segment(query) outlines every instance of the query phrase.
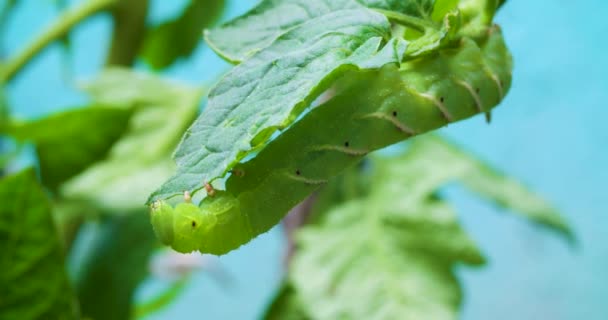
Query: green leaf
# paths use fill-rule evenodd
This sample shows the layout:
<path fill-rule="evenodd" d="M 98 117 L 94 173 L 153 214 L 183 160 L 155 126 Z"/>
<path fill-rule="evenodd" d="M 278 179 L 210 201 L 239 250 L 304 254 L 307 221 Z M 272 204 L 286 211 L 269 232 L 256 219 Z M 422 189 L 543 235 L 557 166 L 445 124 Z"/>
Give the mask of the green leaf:
<path fill-rule="evenodd" d="M 151 196 L 150 200 L 163 199 L 180 194 L 187 190 L 197 191 L 206 183 L 224 176 L 233 166 L 250 153 L 265 144 L 276 130 L 284 128 L 291 124 L 306 107 L 339 76 L 350 70 L 379 68 L 383 65 L 401 61 L 406 46 L 403 40 L 394 39 L 382 47 L 382 42 L 390 37 L 390 26 L 386 18 L 367 9 L 349 5 L 350 1 L 336 1 L 331 4 L 341 7 L 329 13 L 311 20 L 282 35 L 269 46 L 233 69 L 211 90 L 207 107 L 186 133 L 175 154 L 178 167 L 177 173 Z"/>
<path fill-rule="evenodd" d="M 555 228 L 566 235 L 570 234 L 557 212 L 549 208 L 546 203 L 516 182 L 490 169 L 480 161 L 441 139 L 432 135 L 415 138 L 404 154 L 373 157 L 360 168 L 352 169 L 343 177 L 333 181 L 318 194 L 311 221 L 296 234 L 297 249 L 289 271 L 291 289 L 287 292 L 283 291 L 274 302 L 270 310 L 278 314 L 287 315 L 302 311 L 315 319 L 456 319 L 462 293 L 452 271 L 457 262 L 479 265 L 483 260 L 476 247 L 459 225 L 452 210 L 438 192 L 443 187 L 453 182 L 460 182 L 471 187 L 476 194 L 516 210 L 531 221 Z"/>
<path fill-rule="evenodd" d="M 225 0 L 192 0 L 180 16 L 174 20 L 166 22 L 149 30 L 144 41 L 142 56 L 154 69 L 161 69 L 169 66 L 178 59 L 190 56 L 202 40 L 203 29 L 213 24 L 220 15 L 225 4 Z"/>
<path fill-rule="evenodd" d="M 122 135 L 126 131 L 131 114 L 131 109 L 119 109 L 93 106 L 86 108 L 76 109 L 58 113 L 33 121 L 22 123 L 12 123 L 8 125 L 7 133 L 19 141 L 28 142 L 35 144 L 39 160 L 42 182 L 51 189 L 55 189 L 63 182 L 81 172 L 92 164 L 103 159 L 113 145 Z"/>
<path fill-rule="evenodd" d="M 414 151 L 432 154 L 436 157 L 453 164 L 457 163 L 463 168 L 454 177 L 477 195 L 513 212 L 542 226 L 552 229 L 570 241 L 574 241 L 574 235 L 566 222 L 557 211 L 542 198 L 531 191 L 520 182 L 499 172 L 485 163 L 465 153 L 458 148 L 436 137 L 431 136 L 417 141 L 413 144 Z"/>
<path fill-rule="evenodd" d="M 328 14 L 338 9 L 356 8 L 354 1 L 347 1 L 343 0 L 335 1 L 283 0 L 263 0 L 255 8 L 243 15 L 217 28 L 205 31 L 205 40 L 215 52 L 227 60 L 236 63 L 241 62 L 255 53 L 267 47 L 282 34 L 308 21 Z"/>
<path fill-rule="evenodd" d="M 112 217 L 101 224 L 100 228 L 84 261 L 80 266 L 77 278 L 77 291 L 82 315 L 91 319 L 102 319 L 125 320 L 130 319 L 135 309 L 133 301 L 135 290 L 148 274 L 148 263 L 152 252 L 158 244 L 149 223 L 148 216 L 144 211 L 137 211 L 136 214 L 130 214 Z"/>
<path fill-rule="evenodd" d="M 0 319 L 77 319 L 75 300 L 65 271 L 63 249 L 52 219 L 49 200 L 39 184 L 33 170 L 29 169 L 0 180 L 0 241 L 0 300 Z"/>
<path fill-rule="evenodd" d="M 163 80 L 154 76 L 134 73 L 126 69 L 112 68 L 106 70 L 95 80 L 87 84 L 84 88 L 96 102 L 114 106 L 119 109 L 137 107 L 129 123 L 128 132 L 113 147 L 107 159 L 97 164 L 68 182 L 61 190 L 64 196 L 72 198 L 82 198 L 93 202 L 99 207 L 114 211 L 142 208 L 147 197 L 154 187 L 169 177 L 175 168 L 170 156 L 183 133 L 198 113 L 202 90 Z"/>
<path fill-rule="evenodd" d="M 414 168 L 403 166 L 398 167 L 383 163 L 382 173 L 375 174 L 372 192 L 369 197 L 345 202 L 326 212 L 316 223 L 302 229 L 297 235 L 297 249 L 289 272 L 291 281 L 307 311 L 315 319 L 423 319 L 454 319 L 461 299 L 461 292 L 452 270 L 456 263 L 479 264 L 484 262 L 475 246 L 459 226 L 451 208 L 437 199 L 429 192 L 410 193 L 410 189 L 415 183 L 408 179 L 412 176 Z M 416 181 L 423 181 L 433 174 L 430 170 L 418 172 Z M 384 187 L 381 181 L 386 179 L 388 172 L 394 174 Z"/>
<path fill-rule="evenodd" d="M 403 33 L 405 38 L 409 40 L 407 50 L 405 54 L 406 58 L 411 58 L 425 54 L 448 45 L 457 40 L 456 34 L 460 27 L 461 18 L 459 12 L 448 3 L 444 1 L 438 1 L 434 7 L 433 2 L 424 0 L 403 2 L 401 1 L 381 1 L 367 0 L 369 6 L 373 7 L 392 21 L 400 25 L 404 28 Z"/>

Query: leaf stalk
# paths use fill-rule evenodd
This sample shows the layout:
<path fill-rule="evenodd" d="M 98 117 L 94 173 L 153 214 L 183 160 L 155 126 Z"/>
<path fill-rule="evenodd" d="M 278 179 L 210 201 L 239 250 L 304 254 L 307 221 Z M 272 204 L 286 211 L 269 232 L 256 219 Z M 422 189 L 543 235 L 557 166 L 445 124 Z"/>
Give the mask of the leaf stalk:
<path fill-rule="evenodd" d="M 44 50 L 47 46 L 63 37 L 74 27 L 91 16 L 107 9 L 119 2 L 119 0 L 89 0 L 73 8 L 68 10 L 63 13 L 35 39 L 30 44 L 4 65 L 0 71 L 0 83 L 5 83 L 9 81 L 38 54 Z"/>

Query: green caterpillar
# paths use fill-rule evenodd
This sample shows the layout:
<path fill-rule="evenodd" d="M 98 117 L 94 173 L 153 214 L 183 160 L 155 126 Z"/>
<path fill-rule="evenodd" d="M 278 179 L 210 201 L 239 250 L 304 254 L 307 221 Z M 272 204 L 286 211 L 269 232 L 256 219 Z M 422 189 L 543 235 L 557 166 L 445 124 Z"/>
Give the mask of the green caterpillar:
<path fill-rule="evenodd" d="M 481 113 L 489 114 L 490 110 L 501 101 L 511 84 L 511 58 L 498 26 L 488 28 L 488 36 L 478 43 L 465 37 L 454 47 L 442 49 L 432 54 L 402 63 L 400 67 L 388 65 L 376 71 L 354 73 L 345 77 L 349 85 L 339 90 L 332 99 L 312 110 L 265 147 L 256 157 L 236 167 L 226 182 L 224 191 L 218 191 L 202 200 L 199 206 L 187 202 L 179 204 L 174 208 L 163 200 L 154 202 L 151 212 L 154 230 L 163 243 L 181 252 L 200 251 L 206 253 L 223 254 L 237 248 L 277 224 L 286 212 L 344 169 L 355 164 L 370 152 L 414 136 Z"/>

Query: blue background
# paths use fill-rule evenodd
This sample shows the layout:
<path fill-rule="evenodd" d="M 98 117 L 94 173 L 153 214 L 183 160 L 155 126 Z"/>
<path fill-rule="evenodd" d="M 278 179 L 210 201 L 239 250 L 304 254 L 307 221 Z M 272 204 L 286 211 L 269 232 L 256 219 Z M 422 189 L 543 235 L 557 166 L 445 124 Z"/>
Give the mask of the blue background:
<path fill-rule="evenodd" d="M 509 0 L 497 17 L 514 57 L 515 65 L 513 86 L 505 101 L 494 113 L 493 122 L 488 127 L 480 116 L 449 127 L 442 132 L 505 172 L 523 181 L 558 207 L 569 220 L 578 237 L 579 247 L 573 250 L 553 234 L 537 229 L 518 218 L 489 206 L 456 187 L 450 187 L 446 192 L 461 214 L 461 219 L 488 258 L 488 266 L 476 269 L 458 267 L 458 273 L 466 293 L 461 319 L 576 319 L 599 320 L 608 319 L 608 218 L 607 212 L 608 148 L 608 58 L 608 2 L 599 0 L 575 1 L 535 1 Z M 219 264 L 236 279 L 228 290 L 203 271 L 197 273 L 178 301 L 150 319 L 253 319 L 258 317 L 281 280 L 284 244 L 281 230 L 276 228 L 246 246 L 221 258 Z M 71 34 L 73 48 L 67 59 L 59 45 L 53 46 L 33 61 L 8 87 L 8 98 L 14 114 L 22 118 L 38 117 L 52 112 L 86 103 L 86 97 L 74 89 L 74 80 L 94 77 L 103 64 L 108 47 L 111 24 L 108 16 L 100 15 L 89 20 Z M 0 40 L 3 55 L 10 55 L 21 48 L 56 17 L 57 10 L 50 1 L 21 1 L 17 11 L 7 22 L 7 31 Z M 207 48 L 201 45 L 192 58 L 178 63 L 166 71 L 166 76 L 195 84 L 209 83 L 229 67 Z M 155 23 L 179 14 L 184 1 L 165 1 L 155 0 L 149 22 Z M 232 0 L 224 15 L 225 19 L 238 15 L 254 5 L 254 1 Z M 145 296 L 158 285 L 151 279 L 138 292 L 139 297 Z"/>

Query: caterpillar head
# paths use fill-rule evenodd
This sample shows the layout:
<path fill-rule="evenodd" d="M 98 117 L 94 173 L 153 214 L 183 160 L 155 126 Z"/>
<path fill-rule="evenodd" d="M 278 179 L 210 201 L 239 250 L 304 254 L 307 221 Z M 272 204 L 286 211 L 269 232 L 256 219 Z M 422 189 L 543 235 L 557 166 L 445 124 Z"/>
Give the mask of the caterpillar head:
<path fill-rule="evenodd" d="M 190 202 L 181 203 L 174 207 L 162 200 L 155 202 L 151 209 L 151 220 L 155 234 L 162 243 L 170 246 L 178 252 L 187 253 L 197 250 L 207 253 L 221 254 L 227 252 L 226 244 L 230 244 L 233 239 L 226 239 L 225 230 L 238 230 L 243 228 L 242 218 L 238 209 L 238 202 L 231 194 L 224 192 L 218 192 L 215 196 L 205 198 L 198 207 Z"/>

